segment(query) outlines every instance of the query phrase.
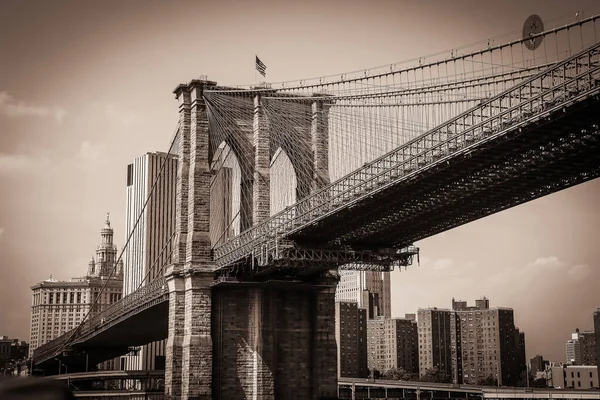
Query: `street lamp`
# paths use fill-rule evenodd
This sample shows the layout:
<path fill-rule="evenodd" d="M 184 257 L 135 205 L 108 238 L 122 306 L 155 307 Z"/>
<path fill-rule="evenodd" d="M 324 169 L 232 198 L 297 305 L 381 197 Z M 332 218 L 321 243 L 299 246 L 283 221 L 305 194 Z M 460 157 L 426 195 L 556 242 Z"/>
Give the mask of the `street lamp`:
<path fill-rule="evenodd" d="M 501 370 L 500 365 L 500 360 L 498 360 L 497 363 L 497 386 L 500 387 L 500 374 Z"/>

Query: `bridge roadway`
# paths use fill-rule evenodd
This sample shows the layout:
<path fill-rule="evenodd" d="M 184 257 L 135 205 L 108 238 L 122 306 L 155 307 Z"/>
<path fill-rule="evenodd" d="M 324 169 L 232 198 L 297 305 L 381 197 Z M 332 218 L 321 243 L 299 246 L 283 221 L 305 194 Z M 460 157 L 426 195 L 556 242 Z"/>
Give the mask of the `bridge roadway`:
<path fill-rule="evenodd" d="M 111 370 L 109 371 L 97 371 L 87 372 L 71 373 L 49 376 L 47 379 L 72 381 L 73 382 L 81 380 L 108 379 L 136 379 L 152 377 L 164 378 L 165 372 L 164 370 Z"/>
<path fill-rule="evenodd" d="M 463 398 L 486 399 L 600 399 L 600 390 L 595 389 L 585 390 L 544 388 L 500 387 L 419 382 L 359 379 L 350 378 L 339 378 L 338 383 L 339 399 L 400 398 L 407 399 L 412 398 L 421 400 L 428 399 L 454 399 Z"/>
<path fill-rule="evenodd" d="M 595 389 L 585 390 L 542 388 L 500 387 L 420 382 L 347 378 L 338 378 L 338 391 L 340 399 L 352 398 L 357 399 L 382 398 L 384 399 L 400 397 L 404 399 L 463 399 L 467 398 L 478 399 L 600 399 L 600 390 Z M 57 375 L 47 378 L 68 382 L 72 384 L 82 381 L 136 380 L 164 378 L 164 370 L 133 370 L 129 371 L 98 371 Z M 89 398 L 100 397 L 123 398 L 131 399 L 136 398 L 163 398 L 157 392 L 114 390 L 107 391 L 75 391 L 76 397 Z"/>

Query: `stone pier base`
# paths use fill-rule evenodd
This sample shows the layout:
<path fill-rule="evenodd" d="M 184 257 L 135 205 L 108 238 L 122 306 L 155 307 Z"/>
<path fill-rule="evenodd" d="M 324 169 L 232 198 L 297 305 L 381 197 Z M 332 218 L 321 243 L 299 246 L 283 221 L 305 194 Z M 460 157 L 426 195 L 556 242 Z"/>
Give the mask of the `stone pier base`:
<path fill-rule="evenodd" d="M 287 282 L 266 284 L 248 283 L 238 283 L 224 284 L 213 288 L 212 299 L 213 379 L 213 399 L 337 399 L 337 364 L 335 332 L 334 284 L 314 285 Z"/>

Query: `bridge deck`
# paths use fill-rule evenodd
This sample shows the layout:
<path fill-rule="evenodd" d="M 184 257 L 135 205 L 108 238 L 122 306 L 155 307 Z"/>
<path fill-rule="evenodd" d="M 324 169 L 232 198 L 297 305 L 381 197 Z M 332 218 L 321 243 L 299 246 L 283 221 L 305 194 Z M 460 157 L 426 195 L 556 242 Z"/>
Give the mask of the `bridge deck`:
<path fill-rule="evenodd" d="M 362 393 L 355 398 L 363 398 L 364 392 L 386 393 L 385 389 L 404 389 L 410 392 L 420 391 L 420 399 L 439 398 L 456 398 L 456 394 L 476 395 L 477 398 L 504 399 L 508 398 L 531 399 L 600 399 L 600 390 L 594 389 L 585 390 L 567 389 L 508 387 L 501 387 L 466 385 L 421 382 L 378 380 L 347 378 L 339 378 L 338 387 L 346 394 L 353 390 Z M 391 396 L 382 398 L 391 398 L 395 396 Z M 447 395 L 442 395 L 444 391 Z M 435 397 L 433 392 L 437 393 Z M 430 392 L 429 394 L 423 392 Z"/>

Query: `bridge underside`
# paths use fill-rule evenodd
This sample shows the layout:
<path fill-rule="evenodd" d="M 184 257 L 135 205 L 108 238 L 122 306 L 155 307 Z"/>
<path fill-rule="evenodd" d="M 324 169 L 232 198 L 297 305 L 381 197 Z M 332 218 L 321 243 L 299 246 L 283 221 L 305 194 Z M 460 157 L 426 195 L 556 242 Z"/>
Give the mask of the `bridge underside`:
<path fill-rule="evenodd" d="M 516 128 L 497 138 L 475 148 L 468 149 L 448 162 L 442 161 L 415 174 L 403 183 L 375 193 L 368 198 L 326 217 L 294 234 L 290 238 L 300 245 L 333 247 L 341 245 L 350 245 L 356 248 L 372 248 L 392 246 L 404 246 L 419 240 L 514 206 L 598 177 L 600 173 L 600 111 L 598 95 L 574 106 L 556 110 L 547 116 L 520 129 Z"/>
<path fill-rule="evenodd" d="M 168 313 L 168 301 L 164 301 L 111 325 L 110 329 L 102 330 L 98 328 L 98 333 L 80 339 L 72 345 L 75 347 L 83 350 L 90 349 L 95 349 L 99 351 L 103 349 L 118 348 L 125 348 L 129 346 L 140 346 L 155 341 L 161 340 L 166 338 L 168 334 L 168 321 L 165 317 Z"/>
<path fill-rule="evenodd" d="M 60 367 L 60 364 L 67 365 L 70 372 L 81 372 L 95 369 L 96 364 L 124 355 L 131 351 L 131 348 L 167 338 L 168 332 L 168 301 L 165 300 L 117 322 L 109 324 L 105 327 L 100 324 L 91 332 L 79 338 L 70 346 L 61 353 L 41 360 L 36 360 L 36 369 L 43 370 L 52 374 L 56 373 Z"/>

